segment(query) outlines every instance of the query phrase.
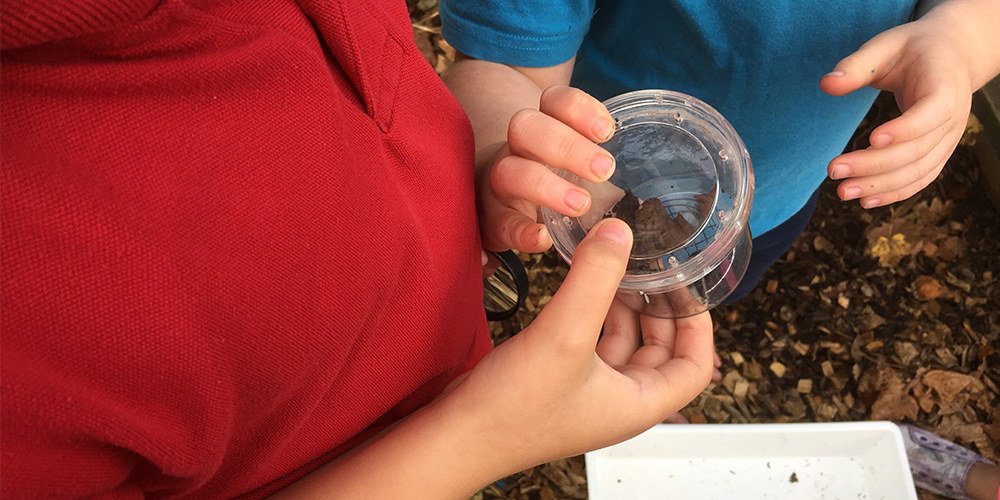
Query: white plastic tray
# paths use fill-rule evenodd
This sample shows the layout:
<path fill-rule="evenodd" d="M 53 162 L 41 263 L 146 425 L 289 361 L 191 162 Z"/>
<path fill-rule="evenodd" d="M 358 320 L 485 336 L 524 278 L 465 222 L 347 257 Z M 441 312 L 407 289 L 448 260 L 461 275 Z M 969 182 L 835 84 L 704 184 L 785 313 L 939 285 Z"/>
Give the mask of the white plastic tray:
<path fill-rule="evenodd" d="M 889 422 L 848 422 L 844 423 L 660 425 L 628 441 L 586 454 L 589 500 L 714 500 L 802 499 L 815 500 L 917 500 L 899 427 Z"/>

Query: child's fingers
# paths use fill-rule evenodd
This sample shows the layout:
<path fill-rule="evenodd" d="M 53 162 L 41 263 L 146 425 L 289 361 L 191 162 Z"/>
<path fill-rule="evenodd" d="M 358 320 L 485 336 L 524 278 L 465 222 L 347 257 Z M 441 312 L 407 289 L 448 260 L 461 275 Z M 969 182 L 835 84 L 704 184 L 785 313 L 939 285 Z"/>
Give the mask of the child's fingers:
<path fill-rule="evenodd" d="M 945 129 L 938 129 L 933 133 L 922 136 L 912 141 L 892 145 L 881 149 L 871 148 L 853 151 L 841 155 L 833 159 L 828 166 L 828 173 L 831 179 L 839 180 L 854 177 L 865 177 L 890 172 L 911 164 L 931 153 L 937 145 L 941 143 L 947 133 Z"/>
<path fill-rule="evenodd" d="M 891 164 L 882 165 L 879 170 L 871 169 L 867 176 L 864 171 L 838 185 L 838 194 L 844 200 L 863 198 L 862 205 L 868 208 L 889 204 L 912 195 L 930 183 L 939 172 L 955 148 L 965 127 L 953 127 L 946 131 L 939 141 L 925 154 L 909 163 L 900 162 L 893 169 Z M 869 160 L 880 158 L 896 150 L 903 151 L 903 156 L 909 144 L 900 144 L 884 150 L 874 150 L 856 153 L 856 157 Z M 862 165 L 861 161 L 853 161 L 854 165 Z M 921 149 L 915 144 L 912 149 Z"/>
<path fill-rule="evenodd" d="M 939 173 L 954 147 L 942 142 L 928 155 L 914 163 L 893 171 L 876 175 L 851 179 L 842 183 L 838 188 L 838 193 L 845 201 L 850 199 L 861 198 L 862 207 L 872 208 L 893 203 L 910 196 L 927 186 Z"/>
<path fill-rule="evenodd" d="M 525 109 L 514 114 L 509 123 L 508 130 L 508 146 L 513 154 L 538 161 L 553 168 L 566 170 L 592 182 L 601 182 L 610 178 L 614 170 L 614 159 L 611 154 L 558 119 L 535 110 Z"/>
<path fill-rule="evenodd" d="M 624 303 L 615 299 L 612 303 L 605 321 L 602 335 L 596 349 L 597 355 L 608 365 L 615 368 L 626 364 L 639 347 L 640 343 L 640 332 L 639 315 Z"/>
<path fill-rule="evenodd" d="M 532 204 L 544 206 L 563 214 L 577 217 L 587 212 L 591 205 L 591 196 L 586 190 L 556 175 L 552 170 L 537 162 L 517 156 L 506 156 L 498 161 L 491 170 L 491 187 L 498 200 L 502 203 L 511 204 L 521 199 Z"/>
<path fill-rule="evenodd" d="M 631 357 L 630 364 L 642 366 L 657 367 L 665 363 L 674 357 L 677 328 L 676 320 L 656 318 L 643 315 L 640 320 L 642 328 L 642 347 Z"/>
<path fill-rule="evenodd" d="M 972 102 L 965 103 L 958 99 L 956 93 L 944 90 L 940 90 L 917 100 L 899 117 L 889 121 L 875 128 L 870 135 L 870 143 L 877 148 L 883 148 L 893 144 L 900 144 L 916 140 L 926 135 L 932 134 L 960 115 L 967 115 Z"/>
<path fill-rule="evenodd" d="M 713 326 L 710 313 L 707 311 L 690 317 L 673 320 L 674 351 L 672 359 L 686 359 L 690 361 L 697 367 L 699 376 L 705 378 L 705 386 L 713 368 L 715 351 L 713 335 Z"/>
<path fill-rule="evenodd" d="M 625 223 L 616 219 L 605 219 L 592 228 L 574 251 L 569 272 L 557 292 L 532 324 L 530 332 L 532 342 L 549 345 L 552 352 L 574 356 L 593 356 L 602 325 L 624 273 L 632 243 L 632 233 Z"/>
<path fill-rule="evenodd" d="M 667 424 L 689 424 L 690 422 L 685 416 L 678 412 L 675 412 L 664 419 L 662 423 Z"/>
<path fill-rule="evenodd" d="M 859 201 L 864 208 L 874 208 L 891 204 L 901 200 L 907 199 L 926 187 L 935 180 L 945 164 L 946 159 L 940 163 L 931 173 L 916 182 L 912 183 L 894 191 L 876 194 L 871 196 L 862 197 Z"/>
<path fill-rule="evenodd" d="M 588 94 L 578 89 L 565 86 L 552 86 L 543 91 L 540 98 L 540 111 L 561 121 L 592 141 L 600 143 L 609 140 L 615 131 L 615 122 L 606 108 L 602 103 Z"/>
<path fill-rule="evenodd" d="M 553 244 L 546 228 L 524 213 L 511 207 L 502 204 L 492 197 L 482 201 L 483 209 L 486 213 L 482 218 L 482 247 L 495 251 L 500 251 L 512 249 L 528 253 L 538 253 L 546 250 Z"/>
<path fill-rule="evenodd" d="M 668 390 L 656 391 L 661 397 L 660 405 L 666 409 L 675 411 L 689 402 L 709 384 L 712 374 L 714 345 L 711 315 L 706 312 L 695 316 L 676 320 L 675 327 L 674 353 L 671 359 L 656 368 L 669 386 Z"/>

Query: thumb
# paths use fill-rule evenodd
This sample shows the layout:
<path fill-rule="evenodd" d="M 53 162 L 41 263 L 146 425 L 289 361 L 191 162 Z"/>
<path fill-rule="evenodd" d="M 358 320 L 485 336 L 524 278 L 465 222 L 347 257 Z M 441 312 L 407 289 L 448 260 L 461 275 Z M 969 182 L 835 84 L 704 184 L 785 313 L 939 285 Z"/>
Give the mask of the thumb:
<path fill-rule="evenodd" d="M 532 324 L 532 330 L 542 337 L 541 342 L 557 344 L 559 351 L 592 356 L 601 328 L 625 271 L 632 243 L 631 229 L 622 221 L 617 219 L 605 219 L 594 226 L 574 251 L 569 272 L 557 292 Z"/>
<path fill-rule="evenodd" d="M 898 57 L 906 40 L 901 34 L 896 34 L 891 30 L 881 34 L 870 40 L 855 52 L 838 62 L 833 71 L 822 77 L 819 84 L 823 91 L 833 96 L 842 96 L 869 85 L 878 87 L 877 83 L 888 75 L 898 61 Z"/>

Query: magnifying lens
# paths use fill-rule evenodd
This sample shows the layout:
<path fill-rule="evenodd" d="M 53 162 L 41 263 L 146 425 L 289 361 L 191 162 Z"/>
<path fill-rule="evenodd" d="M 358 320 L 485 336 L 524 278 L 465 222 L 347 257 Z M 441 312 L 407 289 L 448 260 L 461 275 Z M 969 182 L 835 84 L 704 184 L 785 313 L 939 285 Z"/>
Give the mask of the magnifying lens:
<path fill-rule="evenodd" d="M 509 250 L 502 252 L 489 252 L 491 261 L 495 259 L 499 262 L 495 270 L 490 276 L 483 279 L 484 291 L 484 305 L 488 321 L 501 321 L 515 315 L 523 305 L 528 292 L 529 285 L 527 275 L 522 263 L 514 252 Z"/>

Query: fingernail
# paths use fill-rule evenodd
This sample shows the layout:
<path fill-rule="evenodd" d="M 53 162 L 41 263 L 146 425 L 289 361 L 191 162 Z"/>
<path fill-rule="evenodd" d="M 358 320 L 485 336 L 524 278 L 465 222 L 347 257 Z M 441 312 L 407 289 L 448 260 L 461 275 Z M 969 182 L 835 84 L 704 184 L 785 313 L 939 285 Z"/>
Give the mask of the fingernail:
<path fill-rule="evenodd" d="M 713 369 L 712 380 L 721 380 L 722 376 L 721 371 L 717 369 Z"/>
<path fill-rule="evenodd" d="M 857 198 L 861 196 L 862 192 L 861 188 L 855 187 L 846 188 L 844 200 L 851 200 Z"/>
<path fill-rule="evenodd" d="M 848 177 L 851 173 L 851 169 L 849 165 L 843 164 L 838 164 L 833 167 L 832 172 L 831 179 L 842 179 Z"/>
<path fill-rule="evenodd" d="M 582 191 L 574 189 L 568 189 L 564 196 L 564 203 L 575 211 L 581 211 L 588 202 L 589 198 L 588 194 Z"/>
<path fill-rule="evenodd" d="M 843 76 L 846 74 L 842 71 L 838 70 L 835 70 L 825 75 L 825 77 L 833 77 L 838 78 Z"/>
<path fill-rule="evenodd" d="M 537 247 L 541 247 L 543 238 L 546 233 L 546 228 L 542 225 L 535 234 L 534 243 Z"/>
<path fill-rule="evenodd" d="M 603 141 L 610 138 L 614 130 L 614 123 L 604 118 L 597 120 L 593 127 L 593 132 L 597 138 Z"/>
<path fill-rule="evenodd" d="M 604 238 L 624 246 L 628 246 L 629 238 L 625 225 L 614 222 L 606 222 L 597 229 L 597 236 Z"/>
<path fill-rule="evenodd" d="M 486 266 L 489 260 L 485 250 L 483 250 L 481 251 L 482 257 L 482 266 Z"/>
<path fill-rule="evenodd" d="M 864 208 L 868 209 L 873 208 L 879 205 L 880 200 L 876 198 L 877 199 L 871 199 L 864 203 Z"/>
<path fill-rule="evenodd" d="M 871 144 L 873 147 L 878 148 L 884 147 L 888 145 L 892 142 L 892 137 L 888 134 L 882 133 L 872 139 Z"/>
<path fill-rule="evenodd" d="M 601 179 L 609 178 L 614 167 L 614 160 L 611 156 L 604 154 L 596 154 L 592 160 L 591 168 L 594 174 Z"/>

